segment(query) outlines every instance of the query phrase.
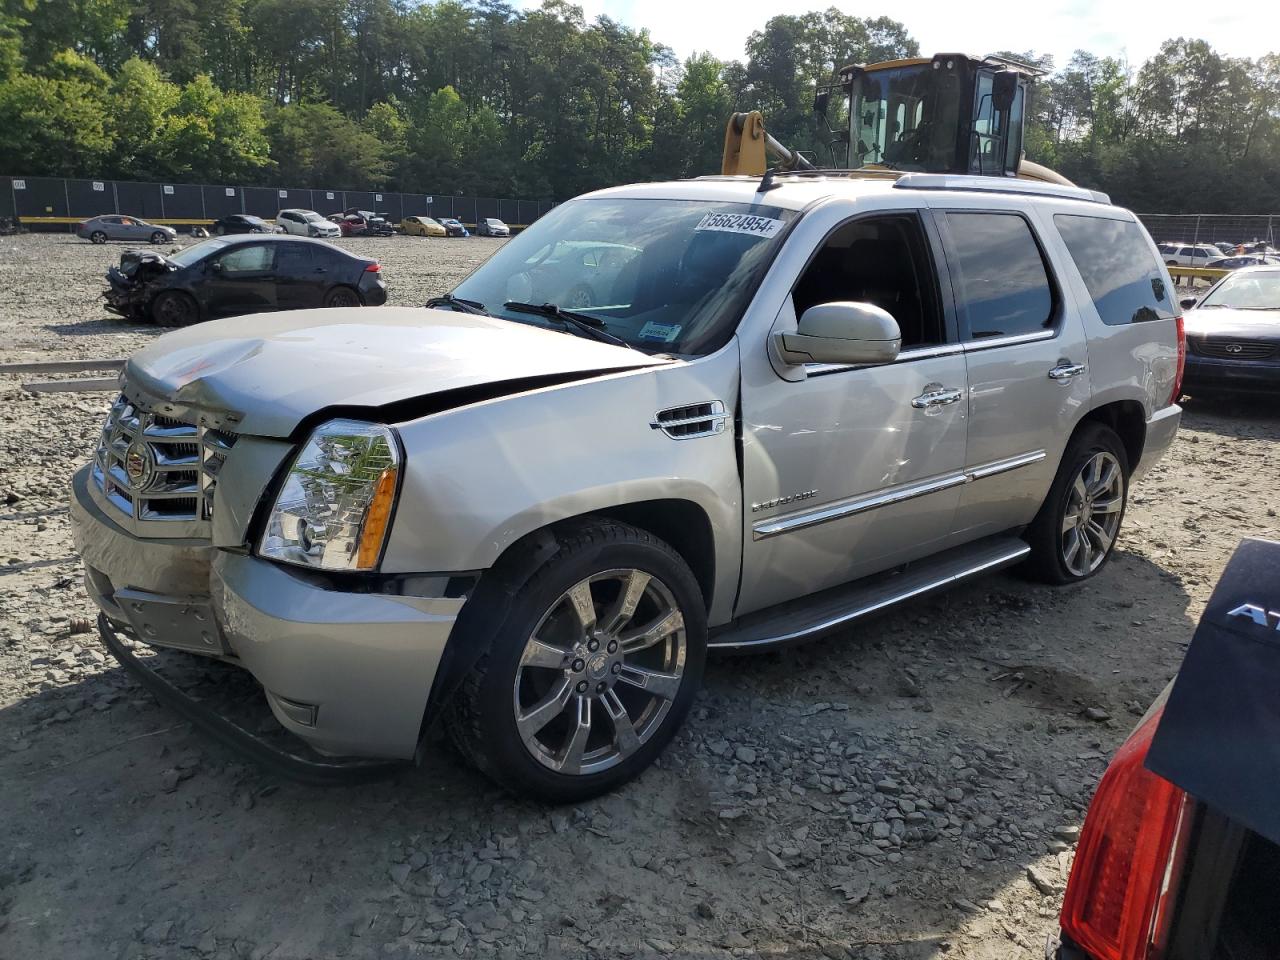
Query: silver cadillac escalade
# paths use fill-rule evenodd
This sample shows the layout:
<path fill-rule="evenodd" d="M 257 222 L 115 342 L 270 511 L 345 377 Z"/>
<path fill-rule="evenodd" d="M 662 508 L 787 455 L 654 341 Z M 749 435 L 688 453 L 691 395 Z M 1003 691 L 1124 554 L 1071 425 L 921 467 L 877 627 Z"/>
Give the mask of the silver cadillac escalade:
<path fill-rule="evenodd" d="M 621 187 L 561 204 L 427 308 L 307 311 L 221 320 L 167 334 L 129 360 L 92 460 L 73 477 L 71 516 L 105 642 L 132 669 L 137 642 L 221 659 L 251 672 L 280 724 L 313 747 L 308 769 L 413 758 L 437 719 L 478 767 L 507 789 L 553 802 L 578 800 L 622 784 L 650 764 L 688 714 L 709 650 L 759 651 L 849 628 L 857 619 L 989 570 L 1017 564 L 1051 584 L 1093 577 L 1115 549 L 1130 485 L 1166 451 L 1177 433 L 1183 341 L 1176 294 L 1153 243 L 1133 215 L 1086 189 L 980 176 L 769 175 Z M 252 741 L 157 679 L 152 687 L 232 740 Z"/>

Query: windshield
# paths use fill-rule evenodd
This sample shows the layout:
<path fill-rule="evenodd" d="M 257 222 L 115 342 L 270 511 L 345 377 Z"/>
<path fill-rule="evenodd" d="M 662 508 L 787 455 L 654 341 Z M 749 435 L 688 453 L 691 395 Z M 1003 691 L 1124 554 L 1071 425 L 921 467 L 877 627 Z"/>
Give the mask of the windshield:
<path fill-rule="evenodd" d="M 304 220 L 310 222 L 322 222 L 324 219 L 318 213 L 309 211 L 301 214 Z"/>
<path fill-rule="evenodd" d="M 221 247 L 226 245 L 227 241 L 221 238 L 211 238 L 203 240 L 167 256 L 170 262 L 184 268 L 190 266 Z"/>
<path fill-rule="evenodd" d="M 777 249 L 785 226 L 797 214 L 777 207 L 726 202 L 604 198 L 578 200 L 560 205 L 508 243 L 452 292 L 455 296 L 482 304 L 486 311 L 509 320 L 558 328 L 556 321 L 503 307 L 505 302 L 551 303 L 604 321 L 608 333 L 646 351 L 682 355 L 709 353 L 727 342 Z"/>
<path fill-rule="evenodd" d="M 1200 308 L 1220 307 L 1253 310 L 1280 310 L 1280 271 L 1258 271 L 1228 277 L 1209 293 L 1200 304 Z"/>

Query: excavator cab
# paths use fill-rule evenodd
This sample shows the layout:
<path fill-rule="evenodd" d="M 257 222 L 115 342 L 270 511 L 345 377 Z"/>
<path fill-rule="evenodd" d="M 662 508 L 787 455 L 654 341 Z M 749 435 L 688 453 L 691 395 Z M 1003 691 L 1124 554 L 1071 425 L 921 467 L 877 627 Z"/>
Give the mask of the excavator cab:
<path fill-rule="evenodd" d="M 847 141 L 842 130 L 837 142 L 847 142 L 847 166 L 856 169 L 871 167 L 907 171 L 1017 177 L 1022 150 L 1023 126 L 1029 83 L 1038 71 L 1025 65 L 998 58 L 979 59 L 959 54 L 940 54 L 930 58 L 915 58 L 841 69 L 836 86 L 847 99 L 850 114 Z M 825 112 L 827 99 L 820 94 L 815 106 Z"/>
<path fill-rule="evenodd" d="M 929 173 L 979 174 L 988 177 L 1016 177 L 1023 147 L 1023 117 L 1027 108 L 1027 87 L 1038 70 L 1008 60 L 989 58 L 981 60 L 960 54 L 939 54 L 928 59 L 893 60 L 864 67 L 845 67 L 838 75 L 837 84 L 849 99 L 849 165 L 853 168 L 882 168 Z"/>
<path fill-rule="evenodd" d="M 818 88 L 813 107 L 833 136 L 830 144 L 832 168 L 884 173 L 911 172 L 1017 177 L 1070 185 L 1070 181 L 1051 170 L 1023 159 L 1023 137 L 1029 85 L 1043 70 L 995 55 L 983 58 L 944 53 L 928 58 L 914 58 L 841 68 L 834 83 Z M 760 112 L 733 114 L 726 129 L 722 174 L 763 176 L 770 158 L 776 161 L 775 172 L 812 170 L 814 163 L 774 139 L 766 130 Z M 828 110 L 838 98 L 838 127 L 833 127 Z"/>

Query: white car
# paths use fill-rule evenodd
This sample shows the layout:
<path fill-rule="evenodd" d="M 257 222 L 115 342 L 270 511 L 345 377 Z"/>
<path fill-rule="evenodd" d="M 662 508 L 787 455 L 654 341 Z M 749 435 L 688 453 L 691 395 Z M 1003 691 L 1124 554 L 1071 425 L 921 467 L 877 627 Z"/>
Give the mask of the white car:
<path fill-rule="evenodd" d="M 294 235 L 318 238 L 337 238 L 341 236 L 341 230 L 338 225 L 326 219 L 314 211 L 303 209 L 289 209 L 279 211 L 276 217 L 277 225 L 283 227 L 285 233 Z"/>
<path fill-rule="evenodd" d="M 1207 266 L 1211 261 L 1222 258 L 1222 253 L 1215 245 L 1208 244 L 1163 243 L 1159 247 L 1160 254 L 1166 265 L 1173 266 L 1200 267 Z"/>

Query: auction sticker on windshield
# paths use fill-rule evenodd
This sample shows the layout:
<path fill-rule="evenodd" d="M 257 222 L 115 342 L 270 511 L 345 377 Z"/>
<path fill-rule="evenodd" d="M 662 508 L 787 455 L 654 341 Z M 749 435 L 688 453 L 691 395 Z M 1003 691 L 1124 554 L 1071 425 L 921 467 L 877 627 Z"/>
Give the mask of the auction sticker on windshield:
<path fill-rule="evenodd" d="M 694 229 L 698 231 L 714 231 L 736 233 L 769 238 L 774 236 L 783 228 L 783 220 L 744 214 L 711 213 L 704 216 Z"/>

